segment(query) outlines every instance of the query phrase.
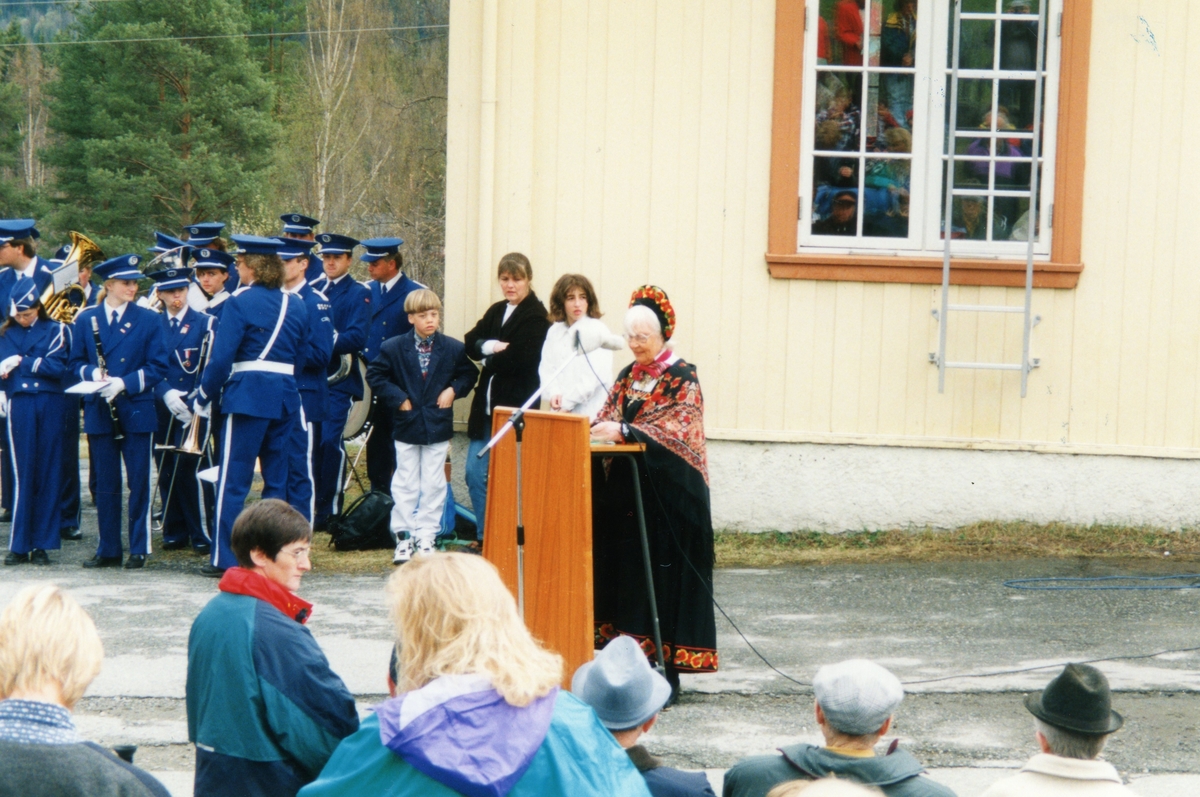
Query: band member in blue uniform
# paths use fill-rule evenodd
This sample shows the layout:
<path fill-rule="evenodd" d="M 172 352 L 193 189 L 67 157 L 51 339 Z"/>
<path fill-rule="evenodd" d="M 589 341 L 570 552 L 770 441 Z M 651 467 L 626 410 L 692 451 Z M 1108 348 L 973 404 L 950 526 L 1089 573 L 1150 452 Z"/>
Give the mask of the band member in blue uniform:
<path fill-rule="evenodd" d="M 203 247 L 192 252 L 192 266 L 194 270 L 194 280 L 189 287 L 188 296 L 189 307 L 219 319 L 224 304 L 231 294 L 225 287 L 229 276 L 229 270 L 234 264 L 234 257 L 220 250 Z"/>
<path fill-rule="evenodd" d="M 320 224 L 319 220 L 299 213 L 286 213 L 279 217 L 283 224 L 283 229 L 281 239 L 291 239 L 315 243 L 315 227 Z M 326 280 L 321 259 L 316 255 L 310 252 L 307 256 L 307 265 L 304 280 L 323 292 L 326 285 Z"/>
<path fill-rule="evenodd" d="M 404 301 L 409 292 L 427 287 L 409 278 L 402 272 L 403 260 L 397 249 L 404 243 L 400 238 L 375 238 L 360 242 L 367 250 L 359 259 L 368 264 L 370 281 L 372 315 L 364 357 L 369 364 L 378 356 L 381 344 L 388 339 L 405 333 L 413 328 L 404 309 Z M 372 431 L 367 441 L 366 452 L 368 476 L 372 489 L 388 493 L 395 468 L 395 450 L 392 439 L 393 409 L 376 401 L 372 416 Z"/>
<path fill-rule="evenodd" d="M 62 380 L 67 375 L 71 338 L 70 330 L 47 316 L 39 301 L 40 294 L 32 277 L 20 276 L 11 289 L 8 317 L 0 329 L 0 415 L 7 418 L 5 433 L 12 459 L 15 492 L 12 524 L 5 566 L 25 563 L 50 564 L 47 551 L 60 549 L 60 487 L 64 430 L 61 421 L 63 410 Z"/>
<path fill-rule="evenodd" d="M 330 516 L 340 514 L 346 462 L 346 455 L 342 435 L 352 403 L 364 396 L 362 375 L 358 366 L 366 341 L 371 318 L 371 293 L 368 287 L 356 281 L 349 273 L 353 260 L 353 250 L 359 243 L 356 239 L 343 235 L 324 233 L 317 236 L 327 284 L 323 291 L 329 300 L 334 331 L 333 356 L 329 364 L 328 376 L 337 375 L 344 357 L 351 357 L 351 367 L 345 376 L 329 384 L 329 396 L 325 420 L 322 424 L 318 458 L 315 530 L 325 530 Z"/>
<path fill-rule="evenodd" d="M 197 374 L 203 364 L 201 358 L 205 342 L 215 331 L 215 318 L 189 308 L 186 299 L 192 270 L 171 268 L 148 275 L 156 284 L 158 297 L 162 301 L 161 332 L 168 359 L 166 376 L 155 388 L 158 424 L 155 434 L 155 443 L 178 447 L 182 441 L 186 427 L 194 420 L 186 398 L 197 386 Z M 209 555 L 211 541 L 201 515 L 199 484 L 196 475 L 200 457 L 164 450 L 155 450 L 160 500 L 163 508 L 163 547 L 170 551 L 191 547 L 198 553 Z"/>
<path fill-rule="evenodd" d="M 330 305 L 326 296 L 307 282 L 306 271 L 313 242 L 283 237 L 279 257 L 283 261 L 284 293 L 300 296 L 304 303 L 308 317 L 304 343 L 295 362 L 297 369 L 295 376 L 302 403 L 302 412 L 297 418 L 289 448 L 292 463 L 289 467 L 288 503 L 312 523 L 314 515 L 315 482 L 314 475 L 318 467 L 316 447 L 327 412 L 328 396 L 326 369 L 331 357 L 334 340 L 334 329 L 330 316 Z"/>
<path fill-rule="evenodd" d="M 78 395 L 63 393 L 64 416 L 64 441 L 61 504 L 62 509 L 60 535 L 63 540 L 78 541 L 82 539 L 81 525 L 81 486 L 79 472 L 79 449 L 81 429 L 81 404 Z M 82 294 L 72 291 L 67 294 L 67 301 L 73 308 L 94 307 L 100 301 L 100 288 L 91 282 L 93 262 L 85 261 L 79 264 L 76 282 Z M 49 265 L 52 270 L 56 270 L 62 266 L 70 250 L 70 245 L 64 245 L 57 250 Z M 94 500 L 94 471 L 89 471 L 89 488 Z"/>
<path fill-rule="evenodd" d="M 187 243 L 195 249 L 206 248 L 219 251 L 226 252 L 228 248 L 225 242 L 220 236 L 226 224 L 219 222 L 201 222 L 184 227 L 183 231 L 187 236 Z M 239 287 L 240 283 L 236 270 L 228 274 L 224 289 L 231 294 Z"/>
<path fill-rule="evenodd" d="M 52 280 L 50 263 L 37 255 L 37 241 L 40 237 L 34 219 L 0 219 L 0 294 L 0 308 L 7 308 L 9 304 L 9 292 L 19 276 L 32 276 L 40 292 L 44 291 Z M 7 442 L 0 434 L 0 522 L 10 522 L 14 480 L 10 458 L 7 452 Z"/>
<path fill-rule="evenodd" d="M 287 443 L 302 407 L 294 372 L 305 341 L 308 314 L 300 297 L 282 292 L 282 264 L 278 255 L 281 241 L 253 236 L 231 236 L 237 250 L 238 267 L 243 277 L 252 281 L 226 301 L 212 353 L 192 410 L 204 416 L 210 413 L 212 403 L 218 398 L 224 419 L 220 440 L 216 514 L 217 531 L 211 563 L 200 570 L 205 575 L 218 576 L 238 562 L 229 544 L 234 521 L 242 509 L 252 483 L 255 459 L 259 460 L 263 482 L 262 498 L 288 499 L 289 467 Z"/>
<path fill-rule="evenodd" d="M 92 459 L 89 466 L 97 471 L 96 499 L 100 536 L 97 553 L 84 567 L 119 567 L 122 562 L 122 460 L 129 482 L 129 557 L 124 566 L 129 569 L 142 568 L 151 551 L 150 510 L 152 437 L 157 425 L 153 388 L 166 376 L 166 358 L 158 314 L 133 303 L 141 274 L 137 267 L 143 258 L 130 254 L 112 258 L 97 266 L 95 272 L 104 282 L 105 297 L 98 306 L 81 311 L 76 318 L 70 366 L 74 380 L 106 381 L 102 389 L 84 398 L 84 431 L 88 434 Z"/>

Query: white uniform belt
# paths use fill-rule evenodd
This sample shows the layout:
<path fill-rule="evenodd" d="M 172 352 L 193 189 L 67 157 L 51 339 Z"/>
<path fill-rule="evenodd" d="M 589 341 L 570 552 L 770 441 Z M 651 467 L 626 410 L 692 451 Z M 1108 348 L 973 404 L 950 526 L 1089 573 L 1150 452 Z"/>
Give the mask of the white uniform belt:
<path fill-rule="evenodd" d="M 240 372 L 260 371 L 288 375 L 294 375 L 294 366 L 291 364 L 262 360 L 235 362 L 231 369 L 231 374 L 236 374 Z"/>

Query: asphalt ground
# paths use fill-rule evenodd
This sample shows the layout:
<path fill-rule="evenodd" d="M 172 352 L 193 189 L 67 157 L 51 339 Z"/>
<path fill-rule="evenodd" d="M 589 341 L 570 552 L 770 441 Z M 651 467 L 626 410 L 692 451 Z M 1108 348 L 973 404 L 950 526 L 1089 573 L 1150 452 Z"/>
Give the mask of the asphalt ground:
<path fill-rule="evenodd" d="M 1060 663 L 1200 647 L 1200 589 L 1161 591 L 1018 591 L 1003 586 L 1011 578 L 1188 573 L 1186 562 L 1028 561 L 850 565 L 717 571 L 715 596 L 741 633 L 718 614 L 720 673 L 684 678 L 680 704 L 663 714 L 647 745 L 671 765 L 706 770 L 717 784 L 722 770 L 745 755 L 769 753 L 782 744 L 818 740 L 808 683 L 819 665 L 857 656 L 870 658 L 892 669 L 908 686 L 894 726 L 902 744 L 962 795 L 973 795 L 1033 754 L 1032 721 L 1021 705 L 1022 694 L 1042 687 Z M 29 581 L 54 581 L 70 591 L 93 614 L 105 645 L 106 665 L 75 712 L 82 733 L 104 744 L 139 744 L 136 763 L 159 774 L 176 795 L 189 794 L 193 752 L 187 740 L 184 698 L 187 635 L 192 618 L 216 592 L 216 582 L 194 572 L 203 562 L 154 560 L 142 571 L 86 570 L 79 565 L 93 554 L 98 536 L 94 507 L 84 511 L 84 542 L 65 543 L 49 567 L 20 566 L 0 568 L 0 606 Z M 1126 716 L 1126 727 L 1113 738 L 1105 754 L 1143 795 L 1200 794 L 1200 651 L 1188 651 L 1099 663 L 1115 688 L 1114 707 Z M 301 594 L 317 606 L 309 626 L 364 711 L 383 697 L 391 633 L 383 601 L 383 577 L 312 573 L 305 578 Z M 775 666 L 803 684 L 797 684 L 768 668 L 748 646 L 749 641 Z M 970 676 L 1036 667 L 1044 669 L 984 677 Z"/>

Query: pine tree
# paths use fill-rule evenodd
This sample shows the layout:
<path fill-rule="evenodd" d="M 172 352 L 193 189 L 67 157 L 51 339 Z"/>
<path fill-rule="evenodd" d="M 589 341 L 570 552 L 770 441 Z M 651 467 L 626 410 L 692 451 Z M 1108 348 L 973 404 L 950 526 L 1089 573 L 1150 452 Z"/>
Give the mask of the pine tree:
<path fill-rule="evenodd" d="M 18 216 L 22 192 L 17 175 L 22 137 L 20 128 L 22 107 L 20 86 L 13 81 L 11 73 L 17 54 L 16 46 L 26 41 L 18 22 L 14 20 L 4 29 L 0 31 L 0 215 Z"/>
<path fill-rule="evenodd" d="M 50 128 L 56 135 L 44 158 L 55 170 L 55 183 L 61 202 L 54 227 L 80 229 L 113 251 L 140 248 L 155 229 L 174 231 L 194 221 L 231 219 L 269 192 L 268 178 L 277 126 L 271 119 L 272 88 L 249 53 L 246 18 L 237 0 L 126 0 L 95 4 L 80 11 L 70 37 L 82 43 L 53 47 L 59 77 L 46 89 L 51 98 Z"/>

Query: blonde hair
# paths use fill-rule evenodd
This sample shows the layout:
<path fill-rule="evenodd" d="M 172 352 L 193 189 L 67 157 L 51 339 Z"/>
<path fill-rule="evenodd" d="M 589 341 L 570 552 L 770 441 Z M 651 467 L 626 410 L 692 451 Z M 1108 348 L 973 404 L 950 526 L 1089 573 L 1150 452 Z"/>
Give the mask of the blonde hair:
<path fill-rule="evenodd" d="M 405 298 L 404 305 L 404 311 L 409 314 L 414 314 L 431 310 L 442 310 L 442 304 L 438 296 L 434 291 L 427 289 L 418 289 L 410 292 Z"/>
<path fill-rule="evenodd" d="M 767 793 L 766 797 L 836 797 L 875 797 L 884 793 L 875 787 L 840 779 L 832 775 L 818 780 L 797 779 L 778 784 Z"/>
<path fill-rule="evenodd" d="M 561 656 L 545 649 L 533 638 L 519 616 L 513 596 L 504 585 L 495 566 L 475 554 L 439 553 L 415 557 L 392 575 L 387 584 L 391 616 L 396 627 L 399 664 L 398 691 L 417 690 L 440 676 L 456 674 L 476 674 L 488 677 L 493 687 L 511 706 L 526 706 L 561 682 L 564 667 Z"/>
<path fill-rule="evenodd" d="M 91 617 L 75 600 L 56 586 L 34 584 L 21 589 L 0 615 L 0 700 L 17 691 L 35 691 L 54 686 L 59 688 L 64 705 L 70 709 L 82 697 L 87 687 L 101 670 L 103 647 Z"/>

